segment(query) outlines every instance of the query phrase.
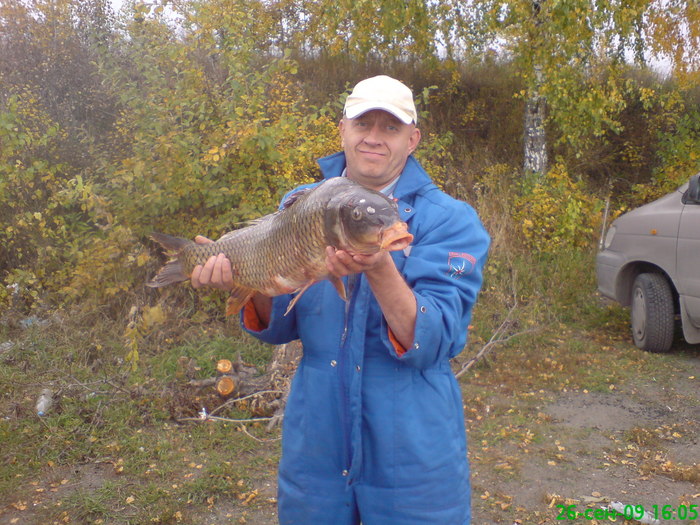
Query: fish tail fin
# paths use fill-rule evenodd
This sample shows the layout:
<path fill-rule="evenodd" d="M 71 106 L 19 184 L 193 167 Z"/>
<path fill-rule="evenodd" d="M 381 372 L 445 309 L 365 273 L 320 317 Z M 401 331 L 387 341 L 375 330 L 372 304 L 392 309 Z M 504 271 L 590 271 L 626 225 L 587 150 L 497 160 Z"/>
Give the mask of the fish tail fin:
<path fill-rule="evenodd" d="M 162 246 L 173 259 L 165 264 L 151 281 L 145 284 L 150 287 L 161 287 L 176 283 L 185 281 L 189 279 L 179 258 L 184 249 L 194 243 L 190 240 L 159 233 L 152 233 L 151 238 Z"/>
<path fill-rule="evenodd" d="M 186 239 L 165 234 L 155 232 L 151 234 L 150 238 L 160 244 L 167 252 L 169 256 L 177 256 L 186 247 L 194 243 L 193 241 Z"/>

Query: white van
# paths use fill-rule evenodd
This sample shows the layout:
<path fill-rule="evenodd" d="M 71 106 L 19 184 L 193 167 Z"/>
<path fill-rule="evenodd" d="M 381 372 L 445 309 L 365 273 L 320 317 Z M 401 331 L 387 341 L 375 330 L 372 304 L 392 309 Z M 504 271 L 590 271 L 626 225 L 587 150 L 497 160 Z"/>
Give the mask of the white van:
<path fill-rule="evenodd" d="M 625 306 L 631 305 L 631 325 L 634 342 L 639 348 L 653 352 L 667 352 L 672 346 L 676 316 L 680 317 L 685 340 L 691 344 L 700 344 L 700 173 L 691 177 L 689 182 L 674 192 L 625 214 L 614 221 L 607 233 L 602 249 L 597 256 L 596 267 L 599 292 Z"/>

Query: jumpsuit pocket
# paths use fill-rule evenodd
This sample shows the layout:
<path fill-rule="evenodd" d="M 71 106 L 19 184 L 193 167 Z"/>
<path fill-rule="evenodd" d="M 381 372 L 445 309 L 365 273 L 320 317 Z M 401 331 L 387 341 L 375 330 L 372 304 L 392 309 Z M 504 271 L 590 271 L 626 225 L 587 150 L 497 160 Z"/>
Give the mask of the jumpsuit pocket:
<path fill-rule="evenodd" d="M 280 475 L 288 479 L 294 479 L 302 490 L 314 492 L 322 489 L 323 484 L 342 479 L 340 475 L 343 469 L 342 437 L 340 433 L 339 403 L 339 394 L 335 374 L 330 370 L 324 370 L 315 363 L 310 365 L 305 356 L 295 377 L 285 414 L 282 459 L 280 465 Z M 331 370 L 331 365 L 325 365 Z"/>
<path fill-rule="evenodd" d="M 449 486 L 468 487 L 468 471 L 466 441 L 461 395 L 451 372 L 442 370 L 429 369 L 424 371 L 414 370 L 404 398 L 396 405 L 395 434 L 401 437 L 396 447 L 396 487 L 398 491 L 417 492 L 415 500 L 405 502 L 406 507 L 423 508 L 427 503 L 436 509 L 454 507 L 459 499 L 454 491 L 445 490 Z"/>

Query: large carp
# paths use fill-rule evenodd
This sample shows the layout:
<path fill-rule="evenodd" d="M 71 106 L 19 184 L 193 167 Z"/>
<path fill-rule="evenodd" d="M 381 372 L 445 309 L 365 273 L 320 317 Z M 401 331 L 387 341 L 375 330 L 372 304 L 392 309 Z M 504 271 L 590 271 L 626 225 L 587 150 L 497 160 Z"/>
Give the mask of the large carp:
<path fill-rule="evenodd" d="M 342 176 L 326 180 L 313 188 L 298 191 L 285 201 L 279 211 L 256 220 L 251 225 L 228 233 L 214 243 L 198 244 L 189 240 L 158 233 L 152 234 L 151 238 L 161 244 L 172 258 L 147 285 L 153 287 L 161 287 L 174 283 L 189 280 L 195 266 L 204 263 L 211 257 L 223 252 L 231 262 L 234 284 L 228 303 L 227 315 L 237 313 L 256 291 L 270 297 L 297 292 L 287 310 L 287 314 L 304 292 L 313 284 L 325 278 L 331 280 L 342 298 L 347 299 L 342 280 L 328 274 L 325 262 L 326 256 L 325 247 L 330 246 L 355 254 L 373 254 L 381 250 L 394 251 L 406 248 L 413 239 L 405 223 L 400 220 L 395 202 L 378 192 L 366 188 Z"/>

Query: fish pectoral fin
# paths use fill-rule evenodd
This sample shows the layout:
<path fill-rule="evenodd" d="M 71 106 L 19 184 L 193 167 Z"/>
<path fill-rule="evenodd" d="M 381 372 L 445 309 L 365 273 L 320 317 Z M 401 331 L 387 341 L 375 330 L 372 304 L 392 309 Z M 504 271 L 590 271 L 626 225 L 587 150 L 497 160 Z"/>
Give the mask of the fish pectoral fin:
<path fill-rule="evenodd" d="M 309 287 L 318 281 L 310 281 L 297 290 L 295 297 L 291 300 L 285 312 L 285 317 L 289 313 L 304 293 Z"/>
<path fill-rule="evenodd" d="M 345 287 L 343 281 L 338 277 L 331 275 L 327 278 L 334 286 L 339 296 L 345 301 L 347 301 L 347 295 Z"/>
<path fill-rule="evenodd" d="M 247 287 L 235 285 L 227 301 L 226 317 L 232 315 L 239 313 L 245 304 L 251 299 L 255 292 L 255 290 Z"/>

